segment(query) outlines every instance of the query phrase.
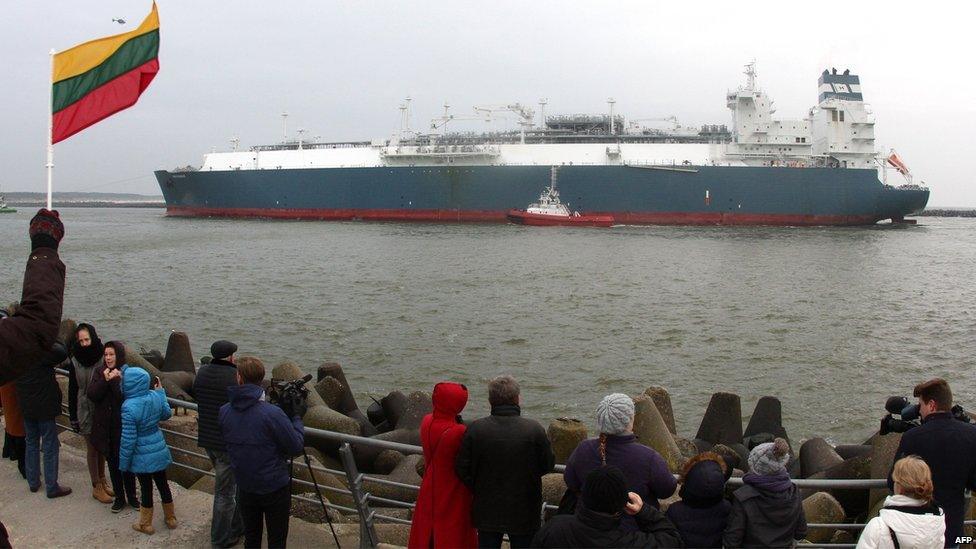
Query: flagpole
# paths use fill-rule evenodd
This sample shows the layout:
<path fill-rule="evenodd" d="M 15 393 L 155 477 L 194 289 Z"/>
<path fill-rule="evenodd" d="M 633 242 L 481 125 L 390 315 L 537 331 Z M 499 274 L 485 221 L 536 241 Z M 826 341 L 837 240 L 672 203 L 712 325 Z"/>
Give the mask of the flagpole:
<path fill-rule="evenodd" d="M 49 83 L 49 100 L 48 104 L 49 108 L 49 121 L 47 135 L 47 160 L 46 164 L 47 174 L 47 209 L 52 210 L 52 190 L 53 160 L 53 152 L 54 152 L 52 140 L 53 128 L 53 83 Z M 50 57 L 50 75 L 53 82 L 54 59 L 55 51 L 53 48 L 49 51 Z"/>

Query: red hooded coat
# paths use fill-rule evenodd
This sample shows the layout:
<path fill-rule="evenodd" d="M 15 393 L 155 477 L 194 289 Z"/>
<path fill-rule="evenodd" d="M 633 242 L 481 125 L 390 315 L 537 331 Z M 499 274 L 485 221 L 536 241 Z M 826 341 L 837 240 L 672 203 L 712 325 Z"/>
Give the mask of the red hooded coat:
<path fill-rule="evenodd" d="M 408 546 L 415 549 L 442 548 L 477 548 L 478 540 L 471 518 L 472 494 L 455 474 L 455 461 L 466 427 L 457 421 L 457 417 L 468 401 L 468 391 L 462 384 L 443 382 L 435 385 L 432 396 L 433 413 L 425 416 L 420 427 L 420 433 L 425 462 L 425 472 L 416 503 Z"/>

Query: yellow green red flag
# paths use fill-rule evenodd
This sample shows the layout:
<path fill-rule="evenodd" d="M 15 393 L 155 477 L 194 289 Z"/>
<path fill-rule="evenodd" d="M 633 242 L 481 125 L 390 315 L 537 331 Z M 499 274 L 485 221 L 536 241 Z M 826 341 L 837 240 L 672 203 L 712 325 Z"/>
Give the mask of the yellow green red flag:
<path fill-rule="evenodd" d="M 134 104 L 158 72 L 159 24 L 157 9 L 154 1 L 150 13 L 136 30 L 83 43 L 54 55 L 52 75 L 52 145 Z"/>

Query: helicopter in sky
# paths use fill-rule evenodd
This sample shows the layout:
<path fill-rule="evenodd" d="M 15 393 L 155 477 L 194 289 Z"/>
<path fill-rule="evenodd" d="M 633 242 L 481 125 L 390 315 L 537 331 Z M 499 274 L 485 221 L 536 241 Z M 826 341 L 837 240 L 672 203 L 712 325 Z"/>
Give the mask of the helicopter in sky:
<path fill-rule="evenodd" d="M 112 20 L 113 22 L 117 22 L 118 24 L 122 25 L 126 24 L 126 21 L 124 19 L 120 18 L 113 18 Z"/>

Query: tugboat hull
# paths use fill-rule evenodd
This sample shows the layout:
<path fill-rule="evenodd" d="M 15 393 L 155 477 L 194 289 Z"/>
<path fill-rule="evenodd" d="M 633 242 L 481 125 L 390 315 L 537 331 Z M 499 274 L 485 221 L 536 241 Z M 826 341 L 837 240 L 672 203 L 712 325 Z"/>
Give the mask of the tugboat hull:
<path fill-rule="evenodd" d="M 599 227 L 611 227 L 614 223 L 614 218 L 609 215 L 582 215 L 566 216 L 552 215 L 533 213 L 514 209 L 508 211 L 507 218 L 510 222 L 530 226 L 576 226 Z"/>

